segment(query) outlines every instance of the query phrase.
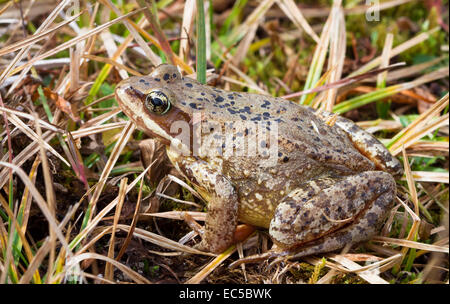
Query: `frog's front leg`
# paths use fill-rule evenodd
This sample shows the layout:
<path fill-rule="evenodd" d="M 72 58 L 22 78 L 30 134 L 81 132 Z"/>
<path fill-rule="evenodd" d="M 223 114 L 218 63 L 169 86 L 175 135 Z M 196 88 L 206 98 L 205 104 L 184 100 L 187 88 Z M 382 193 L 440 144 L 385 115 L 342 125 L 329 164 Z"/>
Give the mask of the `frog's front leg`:
<path fill-rule="evenodd" d="M 380 171 L 370 171 L 337 179 L 320 179 L 310 182 L 300 189 L 294 190 L 278 205 L 270 226 L 270 234 L 275 243 L 280 247 L 287 250 L 291 253 L 300 251 L 298 256 L 302 256 L 335 250 L 341 248 L 350 243 L 354 243 L 370 239 L 378 230 L 388 212 L 392 206 L 396 191 L 395 181 L 390 174 Z"/>
<path fill-rule="evenodd" d="M 221 253 L 234 243 L 234 235 L 237 224 L 238 210 L 238 197 L 235 189 L 229 180 L 216 169 L 206 162 L 192 158 L 185 158 L 176 164 L 181 170 L 196 187 L 196 188 L 208 203 L 208 210 L 205 221 L 205 229 L 202 237 L 202 241 L 196 247 L 197 249 L 216 253 Z"/>

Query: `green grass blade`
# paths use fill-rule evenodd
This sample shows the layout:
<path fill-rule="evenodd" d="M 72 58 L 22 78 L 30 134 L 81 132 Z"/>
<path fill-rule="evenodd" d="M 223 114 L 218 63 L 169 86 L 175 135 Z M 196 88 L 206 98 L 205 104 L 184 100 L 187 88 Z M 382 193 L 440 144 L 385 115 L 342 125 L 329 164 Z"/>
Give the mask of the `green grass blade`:
<path fill-rule="evenodd" d="M 197 58 L 196 65 L 197 79 L 201 84 L 206 84 L 206 39 L 205 20 L 204 5 L 203 0 L 197 0 L 197 52 L 196 57 Z"/>
<path fill-rule="evenodd" d="M 381 89 L 361 95 L 346 101 L 338 104 L 333 108 L 333 112 L 338 114 L 342 114 L 351 110 L 357 108 L 375 101 L 379 100 L 397 93 L 402 87 L 401 85 L 396 85 Z"/>

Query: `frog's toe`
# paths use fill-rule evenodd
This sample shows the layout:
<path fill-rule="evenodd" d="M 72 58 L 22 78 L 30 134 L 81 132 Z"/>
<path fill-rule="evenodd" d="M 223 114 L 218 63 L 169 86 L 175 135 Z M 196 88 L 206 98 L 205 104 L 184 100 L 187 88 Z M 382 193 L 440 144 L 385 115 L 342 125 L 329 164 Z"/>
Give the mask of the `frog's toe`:
<path fill-rule="evenodd" d="M 269 263 L 269 267 L 272 267 L 273 265 L 278 263 L 287 259 L 289 259 L 289 255 L 288 257 L 289 252 L 276 250 L 271 249 L 271 250 L 261 254 L 257 254 L 245 257 L 231 263 L 229 266 L 230 269 L 233 269 L 240 265 L 244 264 L 261 262 L 265 262 L 273 258 L 275 259 L 270 265 Z"/>

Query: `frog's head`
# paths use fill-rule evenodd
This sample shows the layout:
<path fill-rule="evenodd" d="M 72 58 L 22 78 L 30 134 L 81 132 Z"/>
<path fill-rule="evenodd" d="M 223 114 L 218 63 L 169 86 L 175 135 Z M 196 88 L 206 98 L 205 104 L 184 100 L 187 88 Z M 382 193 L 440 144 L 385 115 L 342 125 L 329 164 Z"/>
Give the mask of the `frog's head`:
<path fill-rule="evenodd" d="M 150 75 L 139 77 L 131 77 L 120 82 L 117 86 L 115 92 L 117 101 L 122 110 L 139 128 L 149 135 L 156 136 L 161 139 L 164 144 L 174 144 L 174 136 L 178 134 L 171 133 L 171 128 L 174 122 L 185 122 L 191 125 L 191 114 L 184 109 L 181 104 L 180 85 L 182 78 L 176 67 L 168 64 L 162 64 L 156 68 Z"/>

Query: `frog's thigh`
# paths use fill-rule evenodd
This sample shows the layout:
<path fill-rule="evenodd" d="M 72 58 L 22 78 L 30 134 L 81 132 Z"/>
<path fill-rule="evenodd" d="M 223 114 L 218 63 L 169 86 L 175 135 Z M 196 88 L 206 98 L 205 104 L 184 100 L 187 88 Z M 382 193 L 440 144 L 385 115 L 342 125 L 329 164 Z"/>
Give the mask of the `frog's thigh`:
<path fill-rule="evenodd" d="M 388 149 L 371 134 L 366 131 L 350 120 L 340 116 L 337 116 L 335 125 L 337 126 L 345 132 L 358 150 L 375 163 L 376 167 L 395 176 L 400 176 L 404 173 L 402 167 L 399 161 L 390 153 Z M 320 115 L 326 118 L 336 115 L 333 113 L 323 111 Z"/>
<path fill-rule="evenodd" d="M 235 229 L 237 225 L 238 209 L 238 196 L 233 186 L 229 180 L 219 172 L 213 168 L 207 163 L 203 161 L 193 161 L 185 160 L 183 163 L 184 171 L 189 173 L 192 178 L 192 182 L 198 185 L 205 190 L 208 202 L 208 210 L 205 221 L 205 231 L 202 237 L 202 241 L 197 247 L 198 249 L 217 253 L 221 253 L 233 243 Z"/>
<path fill-rule="evenodd" d="M 382 171 L 368 171 L 356 175 L 343 177 L 338 180 L 319 180 L 310 182 L 306 187 L 294 191 L 283 200 L 278 206 L 271 222 L 269 231 L 275 243 L 284 248 L 308 246 L 312 244 L 316 245 L 308 254 L 326 251 L 331 251 L 342 247 L 351 242 L 357 242 L 371 238 L 376 233 L 386 214 L 392 205 L 396 190 L 395 182 L 391 175 Z"/>

